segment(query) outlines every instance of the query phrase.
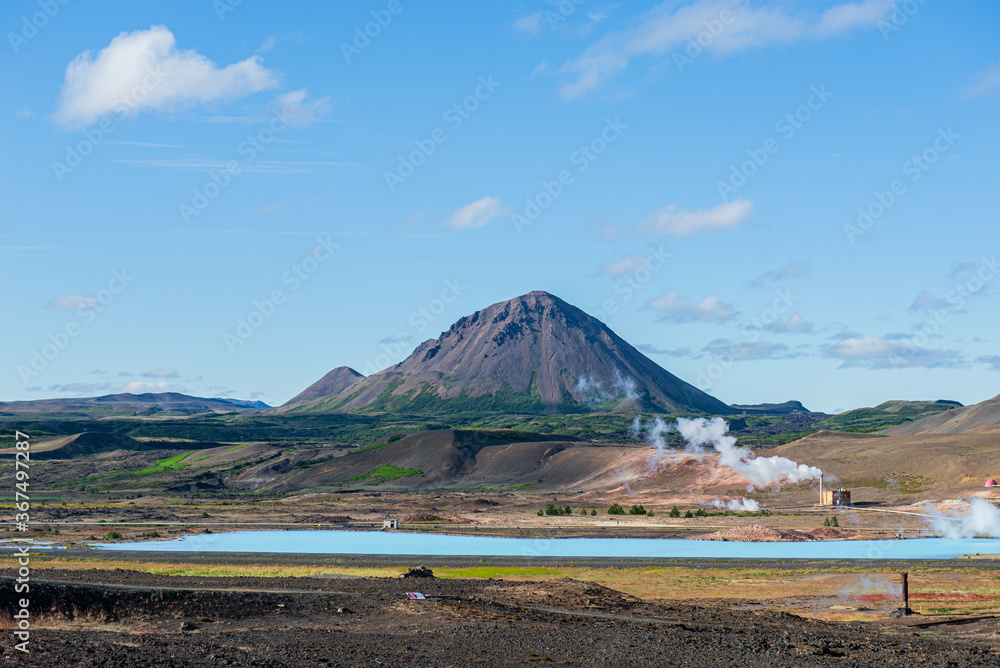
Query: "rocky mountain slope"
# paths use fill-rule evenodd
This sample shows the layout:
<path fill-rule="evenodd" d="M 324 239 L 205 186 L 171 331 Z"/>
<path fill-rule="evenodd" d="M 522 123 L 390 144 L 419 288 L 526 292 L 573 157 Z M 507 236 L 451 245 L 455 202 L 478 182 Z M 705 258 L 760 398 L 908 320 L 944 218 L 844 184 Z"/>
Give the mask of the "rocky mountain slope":
<path fill-rule="evenodd" d="M 283 411 L 317 411 L 442 413 L 464 411 L 483 411 L 540 413 L 621 410 L 731 414 L 732 408 L 664 370 L 595 318 L 549 293 L 538 291 L 490 306 L 460 319 L 438 338 L 425 341 L 405 360 L 378 373 L 345 384 L 355 372 L 343 366 L 335 369 L 279 409 Z"/>

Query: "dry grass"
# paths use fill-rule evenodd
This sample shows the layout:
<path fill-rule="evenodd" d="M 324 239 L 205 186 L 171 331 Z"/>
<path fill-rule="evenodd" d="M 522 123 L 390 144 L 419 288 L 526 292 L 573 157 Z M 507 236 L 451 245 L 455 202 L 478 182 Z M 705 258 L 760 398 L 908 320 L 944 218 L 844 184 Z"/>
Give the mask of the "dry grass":
<path fill-rule="evenodd" d="M 886 610 L 897 607 L 898 601 L 883 588 L 873 592 L 863 584 L 873 579 L 883 587 L 899 583 L 898 573 L 890 570 L 873 571 L 858 567 L 786 569 L 750 568 L 705 569 L 687 568 L 531 568 L 471 567 L 467 568 L 436 568 L 435 575 L 445 578 L 498 578 L 514 581 L 542 581 L 565 577 L 592 582 L 644 599 L 762 601 L 798 614 L 835 621 L 871 621 L 884 618 Z M 1000 571 L 963 568 L 959 569 L 910 569 L 910 606 L 922 614 L 1000 614 Z M 203 565 L 55 558 L 47 560 L 36 569 L 109 570 L 120 568 L 162 575 L 225 577 L 274 577 L 289 578 L 339 575 L 395 578 L 405 569 L 291 565 Z M 875 608 L 872 612 L 829 609 L 834 602 L 842 605 Z"/>
<path fill-rule="evenodd" d="M 33 566 L 33 570 L 54 569 L 77 570 L 105 570 L 124 569 L 160 575 L 216 577 L 307 577 L 334 574 L 354 575 L 365 577 L 395 577 L 402 573 L 406 568 L 372 568 L 275 565 L 176 564 L 156 562 L 141 562 L 95 559 L 72 559 L 52 558 Z"/>

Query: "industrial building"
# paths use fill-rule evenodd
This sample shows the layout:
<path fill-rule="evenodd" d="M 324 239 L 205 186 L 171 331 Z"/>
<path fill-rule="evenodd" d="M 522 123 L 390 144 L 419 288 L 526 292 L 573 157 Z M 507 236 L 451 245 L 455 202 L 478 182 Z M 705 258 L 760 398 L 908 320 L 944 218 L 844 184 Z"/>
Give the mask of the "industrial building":
<path fill-rule="evenodd" d="M 825 490 L 822 476 L 820 479 L 820 506 L 852 506 L 851 496 L 851 492 L 843 488 L 830 490 Z"/>
<path fill-rule="evenodd" d="M 843 488 L 833 490 L 827 490 L 823 492 L 820 505 L 827 506 L 848 506 L 852 505 L 851 500 L 851 492 Z"/>

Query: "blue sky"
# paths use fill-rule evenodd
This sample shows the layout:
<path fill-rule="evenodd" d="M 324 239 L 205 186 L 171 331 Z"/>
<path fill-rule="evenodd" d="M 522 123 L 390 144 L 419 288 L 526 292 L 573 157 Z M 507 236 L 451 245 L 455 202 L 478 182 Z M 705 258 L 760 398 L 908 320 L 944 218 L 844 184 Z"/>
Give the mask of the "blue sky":
<path fill-rule="evenodd" d="M 168 390 L 282 403 L 336 365 L 368 373 L 394 363 L 464 314 L 532 290 L 547 290 L 595 315 L 670 371 L 732 404 L 800 400 L 814 410 L 837 411 L 893 399 L 985 400 L 1000 390 L 996 189 L 1000 151 L 996 122 L 1000 105 L 999 7 L 986 1 L 826 2 L 465 2 L 266 3 L 228 0 L 131 3 L 9 2 L 4 13 L 0 269 L 4 315 L 0 400 Z"/>

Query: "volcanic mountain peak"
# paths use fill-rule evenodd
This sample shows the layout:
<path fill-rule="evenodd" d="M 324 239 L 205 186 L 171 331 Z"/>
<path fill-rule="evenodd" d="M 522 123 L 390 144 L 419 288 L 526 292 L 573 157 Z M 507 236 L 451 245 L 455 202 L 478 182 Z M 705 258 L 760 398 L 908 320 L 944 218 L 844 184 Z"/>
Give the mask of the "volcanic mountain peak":
<path fill-rule="evenodd" d="M 291 402 L 302 401 L 337 394 L 353 384 L 364 376 L 352 368 L 345 366 L 341 366 L 333 369 L 324 376 L 301 393 L 293 398 Z"/>
<path fill-rule="evenodd" d="M 450 407 L 465 410 L 540 412 L 610 409 L 620 405 L 629 409 L 726 413 L 729 407 L 665 371 L 592 316 L 549 293 L 536 291 L 490 306 L 458 320 L 438 338 L 424 341 L 403 362 L 332 392 L 339 385 L 328 380 L 336 369 L 286 405 L 283 409 L 354 410 L 414 410 L 414 406 L 437 411 Z"/>

